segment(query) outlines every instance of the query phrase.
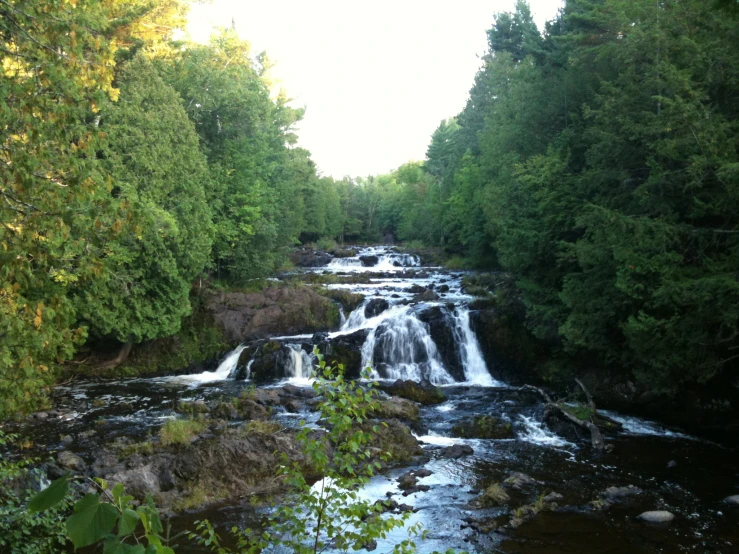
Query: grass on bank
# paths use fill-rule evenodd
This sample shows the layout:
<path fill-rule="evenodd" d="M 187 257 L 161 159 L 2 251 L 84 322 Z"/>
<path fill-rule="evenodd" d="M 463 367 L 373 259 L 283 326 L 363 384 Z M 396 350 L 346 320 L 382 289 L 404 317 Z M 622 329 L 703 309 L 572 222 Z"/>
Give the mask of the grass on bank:
<path fill-rule="evenodd" d="M 207 426 L 207 422 L 203 420 L 193 419 L 168 419 L 160 429 L 159 434 L 161 444 L 166 446 L 171 445 L 186 445 L 190 443 L 192 439 L 204 430 Z"/>

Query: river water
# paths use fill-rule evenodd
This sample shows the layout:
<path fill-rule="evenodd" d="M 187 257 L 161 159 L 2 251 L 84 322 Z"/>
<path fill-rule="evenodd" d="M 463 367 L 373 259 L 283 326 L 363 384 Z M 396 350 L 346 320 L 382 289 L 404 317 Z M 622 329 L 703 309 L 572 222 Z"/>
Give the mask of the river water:
<path fill-rule="evenodd" d="M 623 424 L 622 432 L 605 438 L 612 451 L 596 452 L 585 442 L 572 442 L 548 429 L 542 422 L 544 407 L 537 395 L 503 383 L 486 363 L 470 325 L 469 303 L 474 299 L 462 289 L 463 273 L 419 266 L 419 259 L 387 247 L 363 248 L 355 258 L 335 259 L 326 267 L 307 270 L 338 275 L 362 273 L 373 275 L 366 283 L 334 283 L 326 286 L 366 294 L 365 303 L 343 318 L 341 328 L 330 333 L 333 337 L 366 328 L 370 331 L 361 351 L 363 363 L 373 367 L 373 378 L 425 380 L 440 386 L 447 399 L 443 404 L 420 408 L 424 428 L 417 433 L 428 455 L 422 465 L 399 467 L 374 478 L 362 494 L 375 500 L 390 495 L 416 509 L 409 523 L 420 522 L 429 534 L 419 545 L 420 553 L 451 548 L 473 552 L 547 553 L 618 553 L 739 552 L 739 509 L 722 503 L 723 498 L 739 493 L 739 467 L 736 444 L 713 442 L 624 414 L 606 413 Z M 155 432 L 166 418 L 174 417 L 172 407 L 177 398 L 210 400 L 237 395 L 249 382 L 232 380 L 242 347 L 227 355 L 215 371 L 194 375 L 84 383 L 55 389 L 55 397 L 65 416 L 55 421 L 27 421 L 20 429 L 24 438 L 37 449 L 60 449 L 62 437 L 87 435 L 87 442 L 74 441 L 68 448 L 86 456 L 93 447 L 121 436 L 143 438 Z M 457 421 L 483 413 L 511 423 L 513 438 L 492 440 L 451 438 L 451 429 Z M 538 483 L 511 492 L 510 505 L 478 510 L 469 504 L 489 485 L 503 482 L 513 472 L 523 472 Z M 312 340 L 309 335 L 278 338 L 293 352 L 284 368 L 284 381 L 308 387 L 313 359 L 304 345 Z M 175 521 L 180 527 L 206 516 L 221 530 L 253 521 L 254 509 L 246 505 L 232 504 L 212 507 L 205 512 L 185 515 Z M 433 339 L 422 313 L 439 307 L 454 339 L 458 367 L 453 368 Z M 505 528 L 513 506 L 527 505 L 552 492 L 562 495 L 555 510 L 543 512 L 515 528 Z M 401 497 L 396 477 L 420 466 L 433 472 L 418 482 L 429 485 L 431 490 Z M 637 486 L 642 491 L 601 510 L 596 502 L 609 487 Z M 669 525 L 657 526 L 640 522 L 636 516 L 647 510 L 670 510 L 676 517 Z M 441 447 L 467 443 L 475 453 L 455 460 L 441 456 Z M 376 552 L 390 552 L 392 545 L 406 536 L 400 529 L 378 545 Z M 368 317 L 365 305 L 376 297 L 388 301 L 388 308 Z M 474 521 L 495 521 L 504 528 L 497 532 L 481 532 Z M 418 291 L 433 288 L 439 298 L 416 302 Z M 296 425 L 296 414 L 278 413 L 274 416 L 286 426 Z"/>

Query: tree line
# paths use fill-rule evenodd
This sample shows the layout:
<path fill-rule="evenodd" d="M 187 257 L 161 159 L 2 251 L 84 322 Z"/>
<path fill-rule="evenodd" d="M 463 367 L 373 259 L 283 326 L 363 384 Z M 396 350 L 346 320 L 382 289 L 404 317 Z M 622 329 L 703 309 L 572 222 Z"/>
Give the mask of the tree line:
<path fill-rule="evenodd" d="M 470 91 L 467 105 L 458 115 L 442 122 L 432 137 L 422 171 L 411 176 L 403 169 L 407 185 L 393 207 L 399 209 L 397 235 L 439 246 L 466 257 L 470 265 L 507 270 L 515 279 L 515 294 L 524 304 L 528 329 L 554 352 L 546 374 L 553 378 L 566 374 L 574 356 L 587 366 L 629 371 L 652 390 L 670 393 L 685 385 L 736 375 L 739 350 L 739 9 L 735 2 L 695 0 L 570 0 L 543 31 L 535 27 L 528 4 L 519 1 L 514 12 L 498 14 L 487 34 L 489 48 Z"/>

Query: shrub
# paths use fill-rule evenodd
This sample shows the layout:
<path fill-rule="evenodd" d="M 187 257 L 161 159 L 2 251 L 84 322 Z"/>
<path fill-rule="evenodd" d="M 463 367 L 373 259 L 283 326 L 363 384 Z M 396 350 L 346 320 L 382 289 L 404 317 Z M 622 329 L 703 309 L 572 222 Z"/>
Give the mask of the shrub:
<path fill-rule="evenodd" d="M 188 419 L 168 419 L 160 430 L 159 434 L 162 445 L 186 445 L 190 443 L 193 438 L 205 429 L 207 425 L 204 420 Z"/>

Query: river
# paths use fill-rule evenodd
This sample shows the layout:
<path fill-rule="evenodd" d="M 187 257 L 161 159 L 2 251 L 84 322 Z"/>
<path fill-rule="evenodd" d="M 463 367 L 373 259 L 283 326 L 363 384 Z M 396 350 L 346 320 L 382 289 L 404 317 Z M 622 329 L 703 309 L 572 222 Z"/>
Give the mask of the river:
<path fill-rule="evenodd" d="M 739 509 L 722 503 L 725 497 L 739 493 L 739 467 L 736 444 L 712 442 L 660 424 L 612 412 L 606 414 L 624 425 L 619 433 L 605 436 L 610 452 L 597 452 L 587 443 L 556 434 L 543 423 L 544 405 L 537 395 L 509 385 L 486 363 L 470 325 L 469 303 L 474 299 L 462 290 L 464 272 L 419 266 L 418 258 L 387 247 L 362 248 L 357 256 L 333 260 L 328 266 L 307 270 L 324 274 L 370 274 L 372 278 L 362 283 L 335 282 L 326 286 L 367 295 L 364 303 L 351 313 L 343 315 L 341 328 L 329 333 L 329 339 L 367 329 L 368 334 L 361 351 L 363 365 L 373 366 L 373 379 L 427 380 L 439 386 L 447 398 L 441 405 L 421 407 L 422 429 L 416 432 L 427 454 L 419 464 L 394 468 L 374 478 L 362 494 L 374 500 L 391 496 L 416 508 L 409 523 L 420 522 L 429 534 L 419 545 L 420 553 L 451 548 L 473 552 L 540 553 L 620 553 L 739 552 Z M 98 445 L 123 436 L 144 438 L 155 432 L 165 419 L 173 417 L 174 401 L 235 397 L 250 382 L 233 380 L 243 346 L 226 356 L 215 371 L 192 375 L 80 383 L 55 388 L 54 397 L 63 417 L 42 422 L 30 420 L 18 427 L 24 439 L 39 449 L 59 449 L 65 437 L 76 437 L 67 447 L 85 457 Z M 309 387 L 312 363 L 311 334 L 277 338 L 292 351 L 277 382 L 260 385 L 267 388 L 286 383 Z M 253 521 L 256 510 L 246 503 L 229 503 L 174 519 L 179 528 L 206 516 L 221 530 Z M 458 421 L 484 413 L 511 425 L 510 439 L 453 439 L 451 429 Z M 532 484 L 508 490 L 512 501 L 502 506 L 480 509 L 471 504 L 487 486 L 506 480 L 515 471 L 532 478 Z M 436 308 L 449 326 L 458 367 L 453 368 L 433 338 L 423 313 Z M 529 505 L 551 493 L 557 493 L 556 505 L 515 527 L 506 526 L 515 507 Z M 401 498 L 396 478 L 410 470 L 423 467 L 433 472 L 418 481 L 431 489 Z M 669 510 L 676 518 L 668 525 L 644 524 L 636 516 L 649 510 Z M 475 453 L 454 460 L 440 455 L 441 447 L 465 443 Z M 295 426 L 300 418 L 311 418 L 309 413 L 277 412 L 274 417 L 285 426 Z M 406 534 L 400 529 L 378 545 L 376 552 L 386 552 Z M 367 316 L 366 306 L 375 299 L 387 300 L 387 307 Z M 420 291 L 433 290 L 427 301 L 418 301 Z M 631 491 L 620 496 L 611 487 Z"/>

